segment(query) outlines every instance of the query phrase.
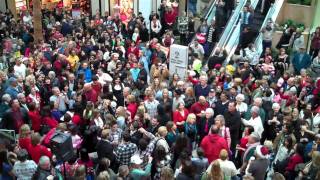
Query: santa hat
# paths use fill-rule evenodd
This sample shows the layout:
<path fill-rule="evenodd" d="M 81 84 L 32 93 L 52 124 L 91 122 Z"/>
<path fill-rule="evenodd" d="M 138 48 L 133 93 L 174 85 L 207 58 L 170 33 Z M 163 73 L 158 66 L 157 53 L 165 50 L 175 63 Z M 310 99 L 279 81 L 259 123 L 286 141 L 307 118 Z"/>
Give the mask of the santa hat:
<path fill-rule="evenodd" d="M 268 157 L 269 151 L 267 147 L 260 145 L 259 144 L 256 148 L 256 153 L 259 157 L 263 159 L 267 159 Z"/>

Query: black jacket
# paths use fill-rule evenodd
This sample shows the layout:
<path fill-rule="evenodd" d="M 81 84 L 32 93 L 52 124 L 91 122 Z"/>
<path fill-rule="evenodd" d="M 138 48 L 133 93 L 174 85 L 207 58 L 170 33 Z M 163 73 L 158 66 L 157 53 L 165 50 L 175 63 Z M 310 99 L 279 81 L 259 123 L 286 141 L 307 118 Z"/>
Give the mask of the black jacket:
<path fill-rule="evenodd" d="M 232 113 L 228 111 L 227 110 L 224 114 L 225 122 L 225 126 L 229 128 L 230 132 L 231 140 L 231 150 L 235 150 L 236 146 L 236 145 L 238 142 L 240 130 L 241 122 L 241 116 L 239 112 L 237 111 Z"/>
<path fill-rule="evenodd" d="M 198 124 L 198 135 L 200 136 L 200 140 L 207 135 L 210 129 L 210 128 L 214 123 L 214 118 L 212 117 L 208 119 L 208 132 L 205 132 L 205 127 L 207 119 L 204 117 L 202 118 L 201 118 Z"/>
<path fill-rule="evenodd" d="M 0 127 L 1 129 L 14 130 L 17 132 L 15 133 L 19 132 L 19 129 L 15 129 L 15 120 L 14 118 L 12 109 L 11 108 L 6 111 L 0 124 Z M 29 118 L 28 113 L 24 108 L 20 108 L 20 111 L 22 118 L 22 124 L 29 124 Z M 18 112 L 14 112 L 17 113 L 20 113 Z"/>
<path fill-rule="evenodd" d="M 105 140 L 102 140 L 98 141 L 98 142 L 96 146 L 97 154 L 99 159 L 106 158 L 107 158 L 112 162 L 110 163 L 114 162 L 115 158 L 115 155 L 113 153 L 113 147 L 111 143 L 109 141 Z"/>
<path fill-rule="evenodd" d="M 213 67 L 217 64 L 221 64 L 222 66 L 223 61 L 224 63 L 225 57 L 223 56 L 219 56 L 215 55 L 210 57 L 209 56 L 208 65 L 208 69 L 211 70 L 215 68 Z"/>

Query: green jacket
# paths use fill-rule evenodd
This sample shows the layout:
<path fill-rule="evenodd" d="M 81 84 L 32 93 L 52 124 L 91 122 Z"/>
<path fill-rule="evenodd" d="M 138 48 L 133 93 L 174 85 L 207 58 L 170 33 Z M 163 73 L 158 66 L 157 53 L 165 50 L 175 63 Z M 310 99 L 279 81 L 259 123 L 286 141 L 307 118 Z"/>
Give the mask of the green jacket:
<path fill-rule="evenodd" d="M 130 173 L 130 178 L 131 176 L 132 180 L 139 180 L 144 177 L 149 177 L 151 174 L 151 163 L 148 163 L 145 169 L 146 170 L 138 169 L 132 169 Z"/>

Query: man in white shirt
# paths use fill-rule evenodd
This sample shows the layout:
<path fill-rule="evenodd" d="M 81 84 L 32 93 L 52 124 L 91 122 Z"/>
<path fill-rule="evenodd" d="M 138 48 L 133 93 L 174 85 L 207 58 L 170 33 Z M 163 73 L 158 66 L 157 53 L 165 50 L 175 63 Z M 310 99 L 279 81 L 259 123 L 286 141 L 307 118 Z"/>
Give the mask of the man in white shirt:
<path fill-rule="evenodd" d="M 264 130 L 264 129 L 261 118 L 260 119 L 259 113 L 259 109 L 260 111 L 259 107 L 255 106 L 254 105 L 251 109 L 251 116 L 250 120 L 243 119 L 243 118 L 241 119 L 242 123 L 246 126 L 252 126 L 254 128 L 254 132 L 258 133 L 261 139 L 262 134 Z"/>
<path fill-rule="evenodd" d="M 21 76 L 24 80 L 26 76 L 26 74 L 27 66 L 26 68 L 25 64 L 21 63 L 25 60 L 27 60 L 27 58 L 18 58 L 17 60 L 16 58 L 16 63 L 14 67 L 14 74 L 17 76 Z"/>
<path fill-rule="evenodd" d="M 119 58 L 119 54 L 117 53 L 113 53 L 111 59 L 111 60 L 108 64 L 107 69 L 109 73 L 113 72 L 116 68 L 116 64 L 117 64 Z"/>
<path fill-rule="evenodd" d="M 98 82 L 100 82 L 103 87 L 107 82 L 112 82 L 113 80 L 113 78 L 107 73 L 103 72 L 103 71 L 100 67 L 97 71 Z"/>

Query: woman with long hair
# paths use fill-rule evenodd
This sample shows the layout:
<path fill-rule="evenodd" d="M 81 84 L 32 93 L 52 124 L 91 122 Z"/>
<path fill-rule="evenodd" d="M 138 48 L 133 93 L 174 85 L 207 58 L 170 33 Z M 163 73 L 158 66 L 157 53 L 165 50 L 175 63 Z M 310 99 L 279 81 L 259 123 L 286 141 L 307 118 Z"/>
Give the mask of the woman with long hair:
<path fill-rule="evenodd" d="M 184 128 L 183 128 L 185 121 L 186 121 L 189 114 L 189 111 L 184 107 L 184 103 L 183 102 L 179 102 L 176 109 L 173 114 L 173 121 L 177 127 L 179 131 L 180 132 L 184 132 Z"/>
<path fill-rule="evenodd" d="M 175 142 L 177 137 L 179 133 L 178 129 L 177 131 L 177 126 L 175 125 L 173 121 L 168 121 L 166 125 L 166 127 L 168 131 L 168 133 L 166 137 L 166 141 L 167 141 L 170 147 L 171 147 L 174 142 Z"/>
<path fill-rule="evenodd" d="M 28 124 L 24 124 L 20 127 L 19 132 L 19 136 L 18 143 L 21 149 L 28 149 L 28 148 L 31 144 L 31 132 L 30 128 Z"/>
<path fill-rule="evenodd" d="M 207 171 L 202 177 L 201 180 L 222 180 L 224 179 L 224 175 L 221 169 L 220 164 L 218 160 L 216 160 L 212 162 Z"/>
<path fill-rule="evenodd" d="M 290 180 L 294 180 L 297 175 L 298 175 L 295 169 L 297 165 L 304 162 L 303 158 L 304 154 L 304 145 L 301 143 L 299 143 L 294 146 L 294 151 L 295 151 L 293 155 L 291 156 L 290 157 L 287 165 L 285 169 L 285 175 L 286 179 Z"/>

